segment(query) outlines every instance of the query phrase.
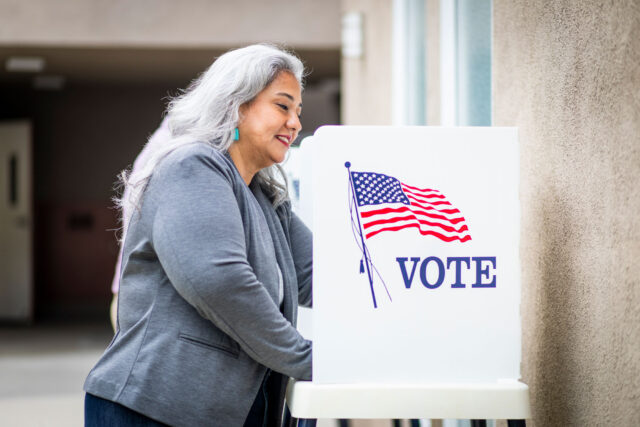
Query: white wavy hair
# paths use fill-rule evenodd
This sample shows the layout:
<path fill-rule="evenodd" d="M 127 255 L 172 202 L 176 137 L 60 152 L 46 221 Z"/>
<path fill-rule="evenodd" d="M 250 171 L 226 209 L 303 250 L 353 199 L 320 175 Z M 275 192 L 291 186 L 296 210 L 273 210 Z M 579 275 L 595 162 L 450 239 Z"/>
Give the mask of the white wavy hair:
<path fill-rule="evenodd" d="M 125 189 L 122 198 L 116 199 L 116 203 L 123 213 L 122 223 L 125 231 L 131 216 L 139 208 L 145 188 L 157 164 L 168 154 L 181 146 L 197 142 L 205 142 L 221 152 L 226 152 L 233 142 L 234 131 L 240 119 L 239 107 L 250 102 L 262 91 L 282 72 L 290 72 L 303 88 L 304 67 L 299 58 L 281 48 L 267 44 L 257 44 L 227 52 L 221 56 L 180 95 L 171 100 L 167 109 L 167 117 L 171 136 L 169 140 L 149 156 L 149 160 L 137 170 L 121 172 L 120 179 Z M 258 172 L 254 178 L 266 192 L 275 208 L 288 199 L 287 180 L 281 167 L 276 164 Z"/>

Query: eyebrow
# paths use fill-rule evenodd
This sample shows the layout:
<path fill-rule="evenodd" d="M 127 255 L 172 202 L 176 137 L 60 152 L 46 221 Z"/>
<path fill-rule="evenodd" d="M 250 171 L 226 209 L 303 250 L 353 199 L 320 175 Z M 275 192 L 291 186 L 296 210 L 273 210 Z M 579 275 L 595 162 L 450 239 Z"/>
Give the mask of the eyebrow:
<path fill-rule="evenodd" d="M 294 102 L 294 97 L 289 94 L 284 92 L 280 92 L 275 95 L 283 96 L 289 99 L 293 102 Z M 301 104 L 300 102 L 299 107 L 302 108 L 302 103 Z"/>

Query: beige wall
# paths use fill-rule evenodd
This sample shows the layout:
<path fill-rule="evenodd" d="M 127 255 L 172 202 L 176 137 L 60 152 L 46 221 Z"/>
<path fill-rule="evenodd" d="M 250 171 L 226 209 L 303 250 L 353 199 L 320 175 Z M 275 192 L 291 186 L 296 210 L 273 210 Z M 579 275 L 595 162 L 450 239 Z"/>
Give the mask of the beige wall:
<path fill-rule="evenodd" d="M 271 0 L 267 1 L 249 0 L 191 0 L 183 2 L 171 0 L 55 0 L 0 0 L 0 45 L 23 45 L 139 46 L 162 46 L 227 47 L 262 41 L 286 42 L 298 48 L 336 48 L 340 42 L 340 0 Z"/>
<path fill-rule="evenodd" d="M 519 126 L 521 150 L 523 369 L 523 379 L 531 388 L 534 426 L 594 425 L 640 426 L 640 11 L 637 1 L 558 1 L 494 0 L 494 50 L 493 69 L 495 126 Z"/>
<path fill-rule="evenodd" d="M 392 2 L 388 0 L 342 0 L 342 13 L 355 12 L 361 12 L 363 16 L 364 51 L 362 58 L 343 58 L 341 70 L 342 79 L 341 98 L 342 123 L 348 125 L 390 125 L 392 120 L 391 106 L 392 102 L 391 84 Z"/>

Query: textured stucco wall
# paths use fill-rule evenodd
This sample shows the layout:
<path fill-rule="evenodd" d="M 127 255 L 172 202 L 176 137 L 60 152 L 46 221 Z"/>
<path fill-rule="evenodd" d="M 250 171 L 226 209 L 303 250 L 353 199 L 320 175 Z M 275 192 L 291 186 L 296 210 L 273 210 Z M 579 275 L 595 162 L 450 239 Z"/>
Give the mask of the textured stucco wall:
<path fill-rule="evenodd" d="M 630 0 L 608 1 L 558 1 L 494 0 L 494 125 L 519 127 L 521 148 L 523 379 L 531 388 L 534 426 L 592 425 L 640 426 L 640 2 Z"/>
<path fill-rule="evenodd" d="M 362 13 L 363 25 L 363 54 L 361 58 L 343 58 L 341 68 L 341 105 L 342 123 L 348 125 L 390 125 L 392 120 L 391 63 L 392 52 L 391 48 L 392 36 L 392 2 L 388 0 L 342 0 L 342 13 L 357 12 Z"/>

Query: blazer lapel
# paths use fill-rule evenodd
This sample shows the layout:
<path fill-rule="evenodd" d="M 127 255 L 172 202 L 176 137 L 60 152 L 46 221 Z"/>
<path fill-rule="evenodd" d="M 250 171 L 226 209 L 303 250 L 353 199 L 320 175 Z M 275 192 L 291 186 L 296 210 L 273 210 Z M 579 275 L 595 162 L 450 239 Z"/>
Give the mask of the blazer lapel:
<path fill-rule="evenodd" d="M 283 315 L 296 327 L 298 303 L 297 305 L 297 279 L 295 273 L 295 268 L 290 251 L 289 241 L 279 217 L 269 200 L 258 185 L 252 182 L 250 187 L 264 214 L 274 245 L 276 257 L 279 266 L 283 277 Z"/>

